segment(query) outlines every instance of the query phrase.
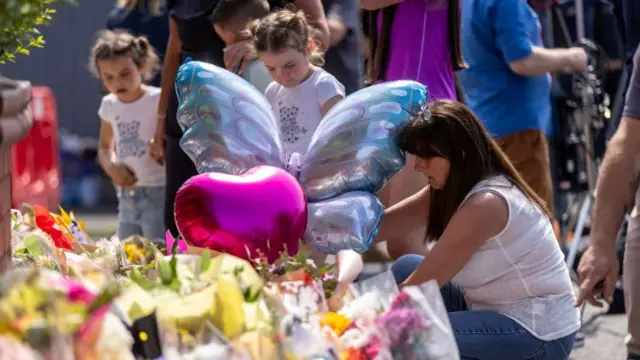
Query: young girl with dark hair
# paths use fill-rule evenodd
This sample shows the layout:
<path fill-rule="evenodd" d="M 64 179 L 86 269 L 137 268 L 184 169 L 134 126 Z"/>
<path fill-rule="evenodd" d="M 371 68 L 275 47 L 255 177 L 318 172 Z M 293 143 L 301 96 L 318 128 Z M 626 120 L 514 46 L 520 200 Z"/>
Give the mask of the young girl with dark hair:
<path fill-rule="evenodd" d="M 98 113 L 101 120 L 98 159 L 101 166 L 116 186 L 118 199 L 118 223 L 117 236 L 122 240 L 134 235 L 141 235 L 159 244 L 164 243 L 164 229 L 163 208 L 165 193 L 165 169 L 151 158 L 147 146 L 149 139 L 154 135 L 157 123 L 155 115 L 160 95 L 160 88 L 144 85 L 143 82 L 152 78 L 159 67 L 159 59 L 153 48 L 145 37 L 136 37 L 126 32 L 105 30 L 101 32 L 91 51 L 89 66 L 95 77 L 101 80 L 109 94 L 103 97 Z"/>

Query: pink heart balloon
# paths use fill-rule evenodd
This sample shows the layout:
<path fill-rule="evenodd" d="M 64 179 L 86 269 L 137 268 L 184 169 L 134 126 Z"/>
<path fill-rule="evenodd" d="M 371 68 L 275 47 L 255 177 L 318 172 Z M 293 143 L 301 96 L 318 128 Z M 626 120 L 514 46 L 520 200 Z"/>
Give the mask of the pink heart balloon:
<path fill-rule="evenodd" d="M 178 229 L 185 240 L 192 245 L 230 254 L 245 259 L 256 258 L 260 252 L 271 262 L 275 261 L 283 250 L 287 250 L 290 255 L 297 253 L 299 242 L 305 231 L 307 219 L 307 203 L 303 192 L 297 180 L 283 169 L 269 166 L 257 166 L 239 176 L 213 172 L 196 175 L 187 181 L 177 193 L 175 203 L 175 218 Z"/>

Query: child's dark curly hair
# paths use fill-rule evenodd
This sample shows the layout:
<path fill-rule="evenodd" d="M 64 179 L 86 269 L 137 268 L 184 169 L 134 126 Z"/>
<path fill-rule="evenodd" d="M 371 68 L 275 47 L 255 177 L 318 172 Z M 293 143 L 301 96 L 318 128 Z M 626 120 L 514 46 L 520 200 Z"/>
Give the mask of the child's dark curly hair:
<path fill-rule="evenodd" d="M 97 78 L 101 78 L 98 61 L 111 60 L 123 57 L 130 57 L 138 68 L 141 70 L 144 80 L 151 80 L 160 68 L 160 61 L 156 52 L 145 36 L 137 37 L 125 31 L 115 30 L 117 31 L 105 30 L 98 33 L 98 37 L 91 50 L 89 61 L 89 68 L 92 74 Z"/>

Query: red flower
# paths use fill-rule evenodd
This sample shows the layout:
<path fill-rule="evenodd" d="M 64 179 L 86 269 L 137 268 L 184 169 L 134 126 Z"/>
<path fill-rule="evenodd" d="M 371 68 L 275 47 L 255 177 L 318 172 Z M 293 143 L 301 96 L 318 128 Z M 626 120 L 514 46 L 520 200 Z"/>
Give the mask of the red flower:
<path fill-rule="evenodd" d="M 44 232 L 49 235 L 52 239 L 56 248 L 61 248 L 69 250 L 73 250 L 72 243 L 66 236 L 57 226 L 56 222 L 49 212 L 48 209 L 43 206 L 39 205 L 33 205 L 35 220 L 37 227 Z"/>
<path fill-rule="evenodd" d="M 313 285 L 315 282 L 313 278 L 307 273 L 305 271 L 303 279 L 305 284 L 309 285 Z"/>

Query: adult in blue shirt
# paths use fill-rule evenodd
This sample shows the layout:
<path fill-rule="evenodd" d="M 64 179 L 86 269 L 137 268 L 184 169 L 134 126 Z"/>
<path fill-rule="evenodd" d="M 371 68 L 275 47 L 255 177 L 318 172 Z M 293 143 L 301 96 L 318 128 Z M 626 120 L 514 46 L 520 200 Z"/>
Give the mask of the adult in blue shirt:
<path fill-rule="evenodd" d="M 169 24 L 168 15 L 164 8 L 161 4 L 161 0 L 119 0 L 118 4 L 108 15 L 106 27 L 110 30 L 114 30 L 118 29 L 125 30 L 136 36 L 146 36 L 162 60 L 166 50 L 169 34 Z M 160 87 L 160 73 L 150 83 L 154 86 Z"/>
<path fill-rule="evenodd" d="M 469 67 L 458 74 L 465 94 L 468 106 L 473 110 L 504 151 L 528 184 L 546 203 L 548 207 L 553 207 L 553 194 L 546 134 L 550 130 L 552 109 L 550 100 L 551 78 L 549 73 L 567 69 L 583 72 L 587 70 L 587 53 L 581 48 L 555 49 L 543 49 L 540 23 L 535 12 L 525 0 L 463 0 L 461 20 L 461 40 L 464 57 Z"/>

